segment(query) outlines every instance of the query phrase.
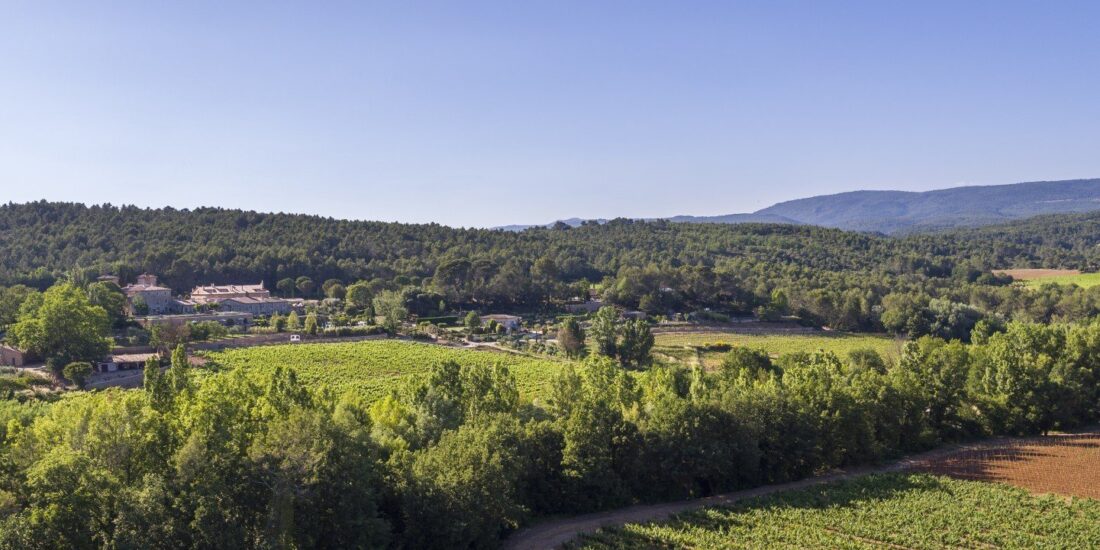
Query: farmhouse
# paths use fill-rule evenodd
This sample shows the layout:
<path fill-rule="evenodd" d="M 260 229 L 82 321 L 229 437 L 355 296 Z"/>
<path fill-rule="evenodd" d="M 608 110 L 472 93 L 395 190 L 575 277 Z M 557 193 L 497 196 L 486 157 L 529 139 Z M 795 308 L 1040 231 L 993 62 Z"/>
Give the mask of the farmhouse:
<path fill-rule="evenodd" d="M 195 287 L 191 293 L 191 301 L 200 306 L 215 304 L 220 311 L 249 313 L 256 315 L 270 315 L 276 313 L 284 314 L 291 312 L 292 304 L 287 300 L 272 298 L 269 291 L 265 289 L 262 280 L 259 284 L 247 285 L 210 285 Z"/>
<path fill-rule="evenodd" d="M 157 276 L 146 273 L 138 276 L 135 284 L 128 285 L 122 289 L 127 297 L 131 311 L 133 313 L 137 299 L 148 306 L 148 313 L 156 315 L 177 312 L 181 310 L 181 303 L 173 298 L 171 289 L 157 284 Z"/>
<path fill-rule="evenodd" d="M 599 310 L 604 305 L 602 301 L 595 299 L 591 299 L 586 301 L 573 301 L 565 304 L 564 307 L 566 311 L 574 314 L 593 313 Z"/>
<path fill-rule="evenodd" d="M 243 297 L 241 298 L 228 298 L 217 301 L 219 311 L 248 313 L 256 315 L 286 314 L 290 312 L 292 308 L 291 303 L 287 300 L 272 298 L 263 299 Z"/>
<path fill-rule="evenodd" d="M 487 324 L 490 321 L 495 321 L 500 325 L 504 327 L 506 331 L 511 332 L 520 328 L 520 324 L 522 320 L 520 316 L 501 314 L 491 314 L 480 316 L 480 319 L 483 324 Z"/>
<path fill-rule="evenodd" d="M 229 298 L 251 298 L 264 299 L 271 298 L 270 292 L 264 288 L 262 280 L 259 284 L 249 285 L 208 285 L 195 287 L 191 292 L 191 299 L 198 303 L 206 303 L 217 300 Z"/>
<path fill-rule="evenodd" d="M 158 357 L 157 353 L 131 353 L 123 354 L 111 355 L 98 363 L 97 367 L 99 372 L 113 372 L 120 370 L 140 369 L 144 367 L 147 360 L 152 357 Z"/>
<path fill-rule="evenodd" d="M 24 366 L 26 358 L 24 352 L 11 346 L 4 345 L 0 345 L 0 365 L 5 366 L 20 367 Z"/>

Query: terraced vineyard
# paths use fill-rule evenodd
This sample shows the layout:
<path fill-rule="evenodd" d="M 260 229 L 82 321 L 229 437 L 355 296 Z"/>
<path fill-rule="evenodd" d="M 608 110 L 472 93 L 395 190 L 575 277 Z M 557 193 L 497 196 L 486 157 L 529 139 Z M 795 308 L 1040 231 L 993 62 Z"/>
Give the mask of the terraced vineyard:
<path fill-rule="evenodd" d="M 1023 490 L 998 484 L 958 480 L 921 474 L 885 474 L 751 499 L 730 507 L 704 509 L 680 516 L 668 523 L 628 525 L 620 529 L 605 530 L 585 538 L 572 547 L 588 549 L 667 548 L 901 548 L 928 549 L 957 548 L 1100 548 L 1100 501 L 1047 496 L 1034 496 Z"/>
<path fill-rule="evenodd" d="M 487 365 L 502 364 L 510 368 L 517 381 L 522 396 L 534 398 L 538 396 L 566 363 L 557 361 L 537 359 L 501 352 L 454 349 L 431 344 L 388 340 L 360 342 L 261 346 L 209 353 L 209 359 L 227 368 L 270 369 L 280 366 L 294 368 L 302 381 L 313 386 L 327 386 L 339 391 L 355 389 L 371 400 L 377 399 L 410 377 L 427 372 L 432 365 L 452 360 L 462 365 Z"/>

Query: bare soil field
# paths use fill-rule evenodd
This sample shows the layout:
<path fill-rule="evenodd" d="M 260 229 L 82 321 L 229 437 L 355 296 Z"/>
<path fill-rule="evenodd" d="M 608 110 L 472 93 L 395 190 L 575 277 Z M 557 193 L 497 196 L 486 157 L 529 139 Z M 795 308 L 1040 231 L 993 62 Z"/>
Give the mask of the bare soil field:
<path fill-rule="evenodd" d="M 1094 429 L 1087 432 L 1022 439 L 1007 440 L 919 461 L 911 469 L 962 479 L 1004 483 L 1020 487 L 1037 494 L 1053 493 L 1062 495 L 1100 499 L 1100 429 Z"/>
<path fill-rule="evenodd" d="M 1010 275 L 1014 280 L 1023 281 L 1054 277 L 1069 276 L 1082 274 L 1080 270 L 1060 269 L 1009 269 L 1007 270 L 995 270 L 994 273 L 1000 275 Z"/>

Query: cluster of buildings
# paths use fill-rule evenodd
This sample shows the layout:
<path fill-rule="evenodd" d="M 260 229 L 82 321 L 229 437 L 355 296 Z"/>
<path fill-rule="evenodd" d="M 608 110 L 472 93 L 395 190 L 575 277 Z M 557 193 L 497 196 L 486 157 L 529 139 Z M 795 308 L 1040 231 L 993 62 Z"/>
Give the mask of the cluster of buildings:
<path fill-rule="evenodd" d="M 146 273 L 137 277 L 137 282 L 121 288 L 127 297 L 131 313 L 135 315 L 139 313 L 155 316 L 189 314 L 199 314 L 209 312 L 235 313 L 262 316 L 289 313 L 293 308 L 292 301 L 272 297 L 269 291 L 264 288 L 263 283 L 240 285 L 209 285 L 195 287 L 191 292 L 189 298 L 176 298 L 170 288 L 158 285 L 157 276 Z"/>
<path fill-rule="evenodd" d="M 297 307 L 302 306 L 300 302 L 272 297 L 270 291 L 265 289 L 263 283 L 238 285 L 206 285 L 194 287 L 188 297 L 176 297 L 170 288 L 158 285 L 157 275 L 145 273 L 138 276 L 135 283 L 121 287 L 127 299 L 128 310 L 138 323 L 144 326 L 171 324 L 179 325 L 207 321 L 216 321 L 226 325 L 249 326 L 255 316 L 269 316 L 275 314 L 288 314 Z M 157 355 L 150 352 L 137 351 L 112 354 L 96 363 L 96 369 L 101 372 L 142 368 L 146 360 Z M 22 367 L 27 364 L 28 359 L 24 351 L 11 346 L 0 344 L 0 366 Z M 115 276 L 103 276 L 98 279 L 119 284 L 120 280 Z"/>

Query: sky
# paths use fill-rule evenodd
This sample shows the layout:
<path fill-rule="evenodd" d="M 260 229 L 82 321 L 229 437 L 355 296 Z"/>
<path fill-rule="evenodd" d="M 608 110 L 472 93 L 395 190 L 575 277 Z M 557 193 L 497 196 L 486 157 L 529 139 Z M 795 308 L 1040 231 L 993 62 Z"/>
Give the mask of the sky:
<path fill-rule="evenodd" d="M 752 211 L 783 200 L 858 189 L 924 189 L 1100 176 L 1100 2 L 785 2 L 506 1 L 498 2 L 65 2 L 0 0 L 0 202 L 47 200 L 177 207 L 216 206 L 273 212 L 298 212 L 345 218 L 486 227 L 570 218 L 714 215 Z"/>

